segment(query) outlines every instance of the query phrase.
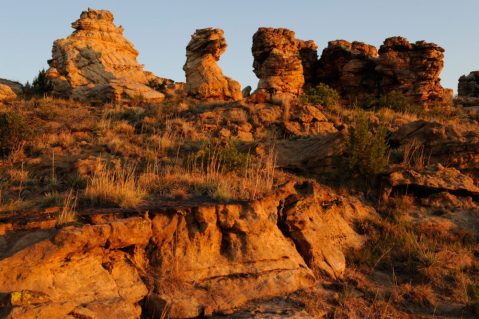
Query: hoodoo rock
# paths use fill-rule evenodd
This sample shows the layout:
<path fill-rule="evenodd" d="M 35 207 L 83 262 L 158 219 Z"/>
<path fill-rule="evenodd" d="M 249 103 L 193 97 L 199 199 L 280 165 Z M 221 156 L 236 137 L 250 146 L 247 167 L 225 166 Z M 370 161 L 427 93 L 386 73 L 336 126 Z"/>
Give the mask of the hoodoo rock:
<path fill-rule="evenodd" d="M 189 95 L 202 99 L 213 98 L 225 100 L 239 100 L 243 98 L 240 84 L 236 81 L 228 77 L 224 76 L 222 71 L 217 62 L 228 46 L 224 37 L 224 31 L 220 29 L 206 28 L 196 30 L 191 39 L 186 49 L 186 53 L 187 59 L 183 69 L 186 75 L 186 90 Z"/>
<path fill-rule="evenodd" d="M 112 13 L 108 11 L 89 9 L 81 13 L 80 18 L 71 25 L 75 30 L 71 35 L 64 39 L 56 40 L 53 45 L 52 58 L 49 62 L 50 68 L 47 73 L 47 77 L 52 81 L 55 95 L 81 100 L 98 99 L 105 101 L 131 100 L 160 101 L 164 98 L 163 94 L 146 85 L 151 81 L 163 82 L 167 80 L 158 78 L 150 72 L 146 72 L 137 61 L 138 52 L 134 47 L 123 35 L 123 28 L 115 26 Z"/>
<path fill-rule="evenodd" d="M 317 66 L 315 83 L 323 82 L 338 90 L 344 98 L 351 100 L 369 97 L 378 97 L 394 91 L 402 94 L 412 102 L 426 107 L 436 103 L 442 103 L 452 101 L 452 90 L 444 89 L 441 85 L 439 76 L 444 65 L 444 49 L 435 44 L 422 41 L 411 43 L 406 39 L 401 37 L 392 37 L 385 40 L 378 52 L 374 46 L 358 42 L 349 43 L 343 40 L 331 41 L 328 47 L 324 50 Z"/>
<path fill-rule="evenodd" d="M 258 87 L 255 93 L 256 99 L 263 100 L 272 100 L 274 96 L 283 97 L 296 96 L 302 93 L 305 82 L 305 78 L 309 79 L 313 76 L 313 72 L 317 57 L 317 47 L 313 41 L 304 41 L 296 39 L 293 31 L 281 28 L 277 29 L 273 28 L 259 28 L 253 37 L 252 53 L 254 58 L 253 68 L 256 75 L 259 79 Z"/>

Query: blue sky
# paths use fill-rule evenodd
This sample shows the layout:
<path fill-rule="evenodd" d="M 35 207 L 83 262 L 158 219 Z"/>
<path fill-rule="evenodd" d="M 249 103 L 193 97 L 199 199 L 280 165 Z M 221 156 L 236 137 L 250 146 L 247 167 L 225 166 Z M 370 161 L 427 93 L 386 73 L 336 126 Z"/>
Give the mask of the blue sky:
<path fill-rule="evenodd" d="M 379 46 L 386 37 L 398 35 L 405 36 L 411 41 L 424 40 L 437 43 L 446 49 L 445 67 L 441 75 L 443 86 L 453 88 L 456 92 L 458 76 L 479 69 L 479 20 L 477 16 L 479 9 L 479 0 L 394 0 L 295 0 L 243 0 L 239 1 L 221 0 L 188 1 L 184 0 L 157 1 L 151 0 L 105 0 L 101 1 L 87 0 L 0 0 L 0 37 L 3 41 L 0 56 L 0 77 L 26 82 L 34 77 L 40 69 L 48 67 L 46 62 L 51 56 L 51 47 L 54 40 L 68 36 L 72 31 L 70 24 L 77 19 L 82 11 L 88 8 L 107 9 L 114 13 L 116 24 L 125 27 L 125 36 L 132 41 L 140 53 L 139 60 L 149 72 L 178 81 L 184 81 L 183 65 L 185 61 L 185 49 L 191 35 L 196 29 L 210 26 L 224 29 L 229 47 L 219 62 L 225 74 L 241 82 L 242 86 L 251 85 L 256 88 L 257 79 L 252 71 L 251 38 L 259 26 L 290 28 L 295 31 L 298 38 L 306 40 L 313 39 L 318 45 L 320 53 L 330 40 L 343 39 L 350 41 L 356 40 Z"/>

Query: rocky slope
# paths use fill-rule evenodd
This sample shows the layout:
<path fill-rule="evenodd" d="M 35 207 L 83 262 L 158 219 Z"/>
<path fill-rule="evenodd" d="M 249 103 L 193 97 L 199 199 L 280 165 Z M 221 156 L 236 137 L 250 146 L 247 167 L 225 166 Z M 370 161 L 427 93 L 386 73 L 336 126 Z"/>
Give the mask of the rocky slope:
<path fill-rule="evenodd" d="M 147 86 L 150 80 L 163 81 L 152 74 L 143 70 L 143 66 L 137 62 L 138 53 L 132 44 L 123 35 L 123 28 L 116 26 L 113 22 L 113 16 L 111 12 L 104 10 L 96 10 L 90 9 L 81 13 L 80 18 L 71 25 L 75 30 L 69 37 L 55 41 L 52 50 L 52 58 L 49 62 L 50 66 L 47 76 L 53 83 L 55 95 L 82 100 L 119 101 L 123 99 L 130 100 L 140 99 L 159 102 L 165 98 L 163 94 L 154 90 Z"/>
<path fill-rule="evenodd" d="M 314 183 L 297 183 L 291 182 L 279 189 L 274 195 L 248 203 L 175 206 L 143 209 L 144 213 L 109 210 L 79 214 L 84 223 L 55 229 L 55 214 L 44 213 L 41 224 L 25 226 L 20 215 L 4 216 L 1 221 L 2 233 L 0 240 L 0 287 L 4 301 L 4 315 L 8 318 L 65 318 L 70 317 L 95 318 L 139 318 L 141 312 L 149 314 L 159 311 L 168 312 L 171 318 L 189 318 L 216 313 L 228 313 L 254 299 L 279 296 L 312 286 L 323 276 L 341 277 L 345 269 L 344 251 L 351 247 L 360 247 L 364 239 L 352 229 L 354 222 L 374 215 L 374 211 L 356 200 L 337 195 L 326 188 Z"/>
<path fill-rule="evenodd" d="M 197 30 L 192 36 L 191 40 L 186 49 L 187 60 L 183 68 L 186 75 L 186 90 L 189 95 L 202 99 L 212 98 L 222 100 L 238 100 L 242 98 L 241 88 L 239 83 L 229 78 L 224 76 L 217 62 L 225 51 L 227 46 L 226 41 L 223 35 L 224 31 L 220 29 L 207 28 Z"/>

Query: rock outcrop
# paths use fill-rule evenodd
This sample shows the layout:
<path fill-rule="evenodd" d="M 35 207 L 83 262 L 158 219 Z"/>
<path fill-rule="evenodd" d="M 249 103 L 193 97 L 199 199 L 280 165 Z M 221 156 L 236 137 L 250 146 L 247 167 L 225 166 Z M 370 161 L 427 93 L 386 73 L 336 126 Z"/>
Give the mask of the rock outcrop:
<path fill-rule="evenodd" d="M 167 81 L 158 78 L 151 73 L 143 71 L 143 66 L 137 62 L 138 51 L 134 47 L 123 35 L 123 28 L 115 26 L 112 13 L 108 11 L 88 9 L 81 14 L 80 18 L 71 25 L 76 30 L 65 39 L 56 40 L 53 45 L 52 58 L 49 62 L 50 68 L 47 72 L 47 76 L 52 82 L 55 95 L 82 100 L 95 100 L 110 101 L 129 100 L 160 101 L 164 98 L 163 94 L 146 85 L 151 81 Z"/>
<path fill-rule="evenodd" d="M 343 40 L 332 41 L 323 52 L 317 66 L 315 83 L 323 82 L 338 90 L 344 98 L 351 100 L 378 97 L 393 91 L 399 92 L 409 99 L 414 103 L 427 107 L 436 103 L 443 103 L 452 101 L 452 90 L 445 89 L 441 86 L 439 76 L 443 67 L 444 49 L 435 44 L 422 41 L 411 43 L 406 39 L 401 37 L 392 37 L 385 40 L 378 52 L 374 46 L 358 42 L 349 43 Z"/>
<path fill-rule="evenodd" d="M 271 101 L 276 95 L 280 98 L 285 98 L 302 94 L 305 83 L 305 79 L 310 79 L 313 75 L 313 71 L 317 59 L 316 44 L 312 41 L 304 41 L 296 39 L 293 31 L 281 28 L 277 29 L 273 28 L 259 28 L 253 37 L 252 53 L 254 58 L 253 68 L 256 75 L 259 79 L 258 87 L 254 95 L 255 99 L 261 101 Z"/>
<path fill-rule="evenodd" d="M 388 182 L 388 187 L 386 187 L 384 197 L 387 198 L 390 193 L 395 191 L 402 192 L 408 192 L 423 196 L 437 193 L 446 192 L 454 195 L 469 196 L 479 198 L 479 187 L 476 186 L 472 178 L 463 174 L 458 170 L 454 168 L 449 168 L 445 167 L 440 164 L 435 164 L 421 170 L 409 169 L 394 172 L 389 175 Z"/>
<path fill-rule="evenodd" d="M 140 314 L 165 313 L 171 318 L 191 318 L 203 315 L 226 314 L 252 300 L 284 295 L 313 285 L 323 276 L 341 277 L 345 266 L 344 250 L 362 246 L 363 237 L 354 231 L 353 223 L 375 213 L 356 200 L 338 195 L 328 189 L 310 182 L 300 183 L 290 182 L 268 197 L 248 203 L 187 205 L 147 208 L 144 217 L 134 210 L 109 210 L 80 213 L 81 220 L 86 223 L 55 229 L 55 223 L 37 223 L 37 230 L 25 230 L 24 220 L 18 214 L 0 219 L 0 225 L 8 225 L 0 238 L 0 289 L 3 299 L 8 299 L 3 310 L 8 318 L 108 318 L 139 318 Z M 30 217 L 55 221 L 55 214 L 37 213 Z"/>
<path fill-rule="evenodd" d="M 458 91 L 458 96 L 455 102 L 462 105 L 467 107 L 471 106 L 475 106 L 475 107 L 479 106 L 479 71 L 472 71 L 468 75 L 464 75 L 459 78 Z"/>
<path fill-rule="evenodd" d="M 407 39 L 400 37 L 392 37 L 385 40 L 383 45 L 379 48 L 379 58 L 377 62 L 376 70 L 380 76 L 380 89 L 382 94 L 393 91 L 397 91 L 402 93 L 413 101 L 421 105 L 425 105 L 452 100 L 452 90 L 446 90 L 441 86 L 439 77 L 444 65 L 444 49 L 433 43 L 428 43 L 424 41 L 418 41 L 415 43 L 410 43 Z"/>
<path fill-rule="evenodd" d="M 376 61 L 378 56 L 377 49 L 373 46 L 360 42 L 355 42 L 351 43 L 344 40 L 337 40 L 335 41 L 330 41 L 327 48 L 323 50 L 321 57 L 319 60 L 314 81 L 317 83 L 325 83 L 334 88 L 344 97 L 363 99 L 377 94 L 378 79 L 378 75 L 375 70 L 376 66 Z"/>
<path fill-rule="evenodd" d="M 207 28 L 205 29 L 198 29 L 193 35 L 186 49 L 186 53 L 187 59 L 183 69 L 186 75 L 186 91 L 190 95 L 200 99 L 206 99 L 211 98 L 225 100 L 239 100 L 243 97 L 240 84 L 236 81 L 224 75 L 217 63 L 221 55 L 226 51 L 227 45 L 224 35 L 224 31 L 220 29 Z"/>

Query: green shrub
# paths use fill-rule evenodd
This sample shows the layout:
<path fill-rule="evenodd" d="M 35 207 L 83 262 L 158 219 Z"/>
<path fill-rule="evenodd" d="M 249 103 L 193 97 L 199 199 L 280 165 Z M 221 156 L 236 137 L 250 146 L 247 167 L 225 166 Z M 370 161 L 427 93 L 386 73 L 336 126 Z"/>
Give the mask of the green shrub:
<path fill-rule="evenodd" d="M 155 79 L 150 79 L 147 84 L 149 87 L 159 92 L 164 93 L 166 89 L 167 85 L 166 79 L 161 82 L 159 80 Z"/>
<path fill-rule="evenodd" d="M 397 112 L 410 112 L 417 113 L 423 110 L 418 106 L 413 104 L 403 93 L 396 91 L 392 91 L 388 93 L 377 98 L 370 97 L 361 102 L 361 107 L 365 109 L 374 109 L 378 110 L 382 108 L 388 108 L 393 110 Z"/>
<path fill-rule="evenodd" d="M 208 143 L 203 146 L 192 158 L 195 165 L 203 167 L 204 170 L 227 172 L 239 172 L 247 168 L 248 164 L 250 161 L 250 155 L 239 151 L 235 143 L 229 143 L 225 145 L 220 145 Z"/>
<path fill-rule="evenodd" d="M 34 97 L 42 97 L 51 94 L 53 90 L 53 85 L 51 81 L 47 78 L 45 70 L 41 70 L 38 75 L 34 79 L 32 83 L 27 82 L 24 88 L 24 92 L 25 96 L 29 98 Z"/>
<path fill-rule="evenodd" d="M 323 83 L 321 83 L 315 87 L 307 87 L 303 96 L 303 100 L 310 103 L 315 104 L 319 104 L 326 107 L 334 107 L 338 105 L 340 97 L 336 90 Z"/>
<path fill-rule="evenodd" d="M 387 136 L 387 130 L 383 125 L 373 129 L 366 113 L 360 111 L 353 120 L 347 141 L 346 155 L 347 165 L 350 172 L 354 175 L 358 173 L 362 176 L 367 177 L 375 176 L 385 171 L 388 164 L 388 154 L 389 148 L 386 142 Z"/>
<path fill-rule="evenodd" d="M 33 134 L 31 129 L 24 121 L 21 117 L 13 112 L 0 112 L 0 156 L 4 157 L 10 154 L 14 150 L 19 147 L 25 142 L 31 138 Z"/>

